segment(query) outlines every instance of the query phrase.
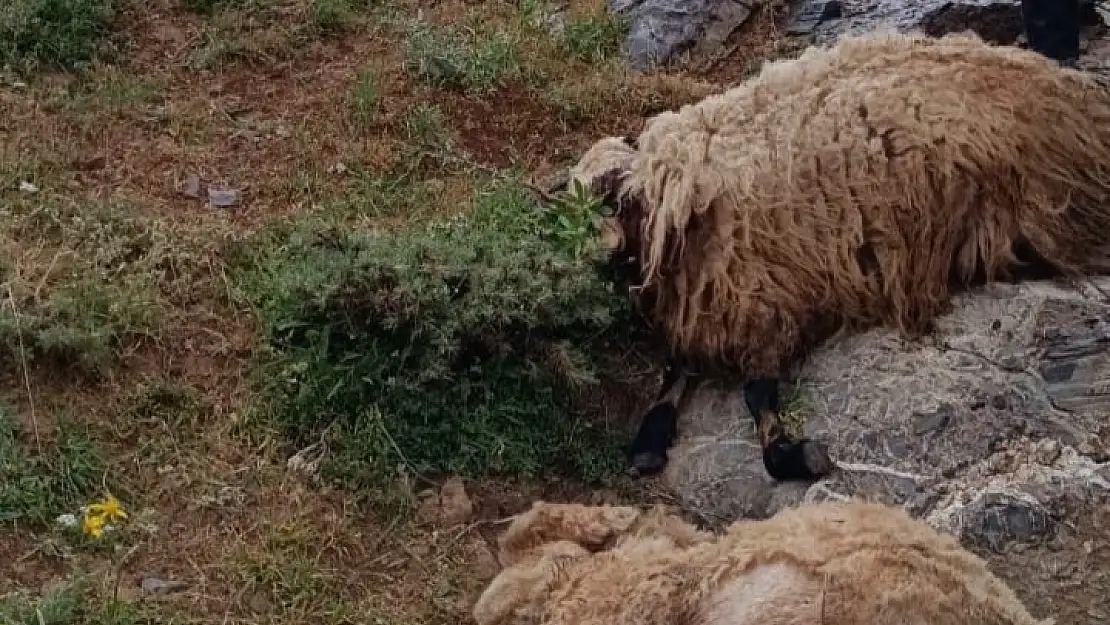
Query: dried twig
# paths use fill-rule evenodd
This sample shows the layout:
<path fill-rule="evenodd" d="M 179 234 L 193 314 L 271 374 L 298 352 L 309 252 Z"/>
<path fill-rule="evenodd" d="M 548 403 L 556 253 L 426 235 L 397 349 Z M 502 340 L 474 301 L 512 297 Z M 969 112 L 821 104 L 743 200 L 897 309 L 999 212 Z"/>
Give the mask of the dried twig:
<path fill-rule="evenodd" d="M 36 450 L 40 455 L 42 452 L 41 441 L 33 395 L 31 387 L 25 348 L 22 335 L 19 314 L 15 303 L 10 281 L 7 286 L 8 301 L 14 316 L 18 343 L 20 351 L 20 356 L 25 388 L 27 393 L 31 416 L 33 434 L 36 446 Z"/>

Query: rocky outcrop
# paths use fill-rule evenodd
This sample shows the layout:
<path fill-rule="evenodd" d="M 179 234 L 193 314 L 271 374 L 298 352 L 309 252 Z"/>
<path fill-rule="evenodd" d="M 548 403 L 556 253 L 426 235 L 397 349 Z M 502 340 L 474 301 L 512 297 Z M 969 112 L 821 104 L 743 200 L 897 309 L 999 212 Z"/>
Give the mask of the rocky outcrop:
<path fill-rule="evenodd" d="M 947 33 L 972 30 L 988 41 L 1000 44 L 1015 44 L 1024 37 L 1021 0 L 843 0 L 801 0 L 796 8 L 787 32 L 794 35 L 811 35 L 814 43 L 827 44 L 846 34 L 855 34 L 880 29 L 889 29 L 903 31 L 919 30 L 933 36 L 940 36 Z M 1081 2 L 1085 26 L 1090 27 L 1102 23 L 1093 1 Z"/>
<path fill-rule="evenodd" d="M 724 43 L 731 33 L 748 19 L 757 0 L 609 0 L 610 9 L 628 23 L 629 30 L 625 44 L 625 57 L 632 68 L 643 69 L 665 64 L 681 53 L 695 49 L 714 49 Z"/>
<path fill-rule="evenodd" d="M 830 341 L 809 358 L 800 371 L 797 398 L 792 409 L 807 417 L 806 432 L 827 441 L 841 470 L 815 485 L 777 484 L 765 475 L 753 426 L 738 388 L 712 382 L 696 394 L 683 416 L 681 436 L 663 479 L 688 511 L 711 527 L 742 517 L 763 518 L 788 505 L 831 498 L 861 497 L 906 507 L 912 514 L 956 535 L 983 554 L 1005 559 L 1016 550 L 1043 549 L 1052 554 L 1093 549 L 1091 532 L 1076 530 L 1077 519 L 1110 513 L 1110 300 L 1110 279 L 1077 290 L 1045 282 L 997 285 L 957 298 L 953 310 L 938 321 L 935 333 L 921 343 L 905 344 L 893 333 L 879 329 Z M 1110 594 L 1102 593 L 1097 609 L 1110 611 Z"/>

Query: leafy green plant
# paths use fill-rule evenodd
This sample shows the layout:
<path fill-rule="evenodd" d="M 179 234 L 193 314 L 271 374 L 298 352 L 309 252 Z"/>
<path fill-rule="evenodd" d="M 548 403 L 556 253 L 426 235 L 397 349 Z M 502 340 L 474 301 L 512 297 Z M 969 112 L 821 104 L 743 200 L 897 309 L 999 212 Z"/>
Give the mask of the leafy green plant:
<path fill-rule="evenodd" d="M 596 246 L 568 244 L 567 234 L 557 234 L 560 220 L 535 209 L 528 193 L 518 184 L 503 183 L 481 193 L 468 216 L 398 233 L 369 233 L 309 224 L 276 234 L 274 239 L 242 249 L 237 271 L 244 291 L 255 302 L 268 345 L 259 360 L 258 380 L 274 423 L 296 446 L 312 444 L 330 427 L 335 442 L 326 469 L 334 477 L 376 489 L 402 465 L 411 474 L 430 475 L 448 472 L 472 476 L 557 474 L 595 480 L 611 476 L 620 466 L 620 441 L 606 425 L 584 414 L 603 390 L 628 385 L 626 357 L 638 330 L 630 325 L 625 298 L 595 272 Z"/>
<path fill-rule="evenodd" d="M 586 246 L 595 241 L 601 230 L 601 222 L 606 210 L 601 198 L 593 195 L 579 180 L 574 180 L 571 190 L 560 194 L 556 197 L 548 214 L 552 221 L 550 228 L 551 235 L 565 246 L 566 251 L 575 256 L 581 255 Z"/>

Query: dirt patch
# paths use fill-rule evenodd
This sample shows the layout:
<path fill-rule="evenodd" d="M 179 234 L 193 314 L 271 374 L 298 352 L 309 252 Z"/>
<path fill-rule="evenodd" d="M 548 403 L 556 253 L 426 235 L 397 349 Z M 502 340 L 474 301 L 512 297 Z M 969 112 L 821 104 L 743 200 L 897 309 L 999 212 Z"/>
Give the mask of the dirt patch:
<path fill-rule="evenodd" d="M 462 96 L 454 98 L 444 105 L 451 125 L 460 135 L 463 148 L 480 163 L 498 167 L 506 167 L 522 164 L 530 167 L 571 146 L 581 144 L 585 137 L 572 135 L 559 120 L 558 112 L 551 106 L 537 100 L 520 86 L 501 90 L 487 98 Z"/>

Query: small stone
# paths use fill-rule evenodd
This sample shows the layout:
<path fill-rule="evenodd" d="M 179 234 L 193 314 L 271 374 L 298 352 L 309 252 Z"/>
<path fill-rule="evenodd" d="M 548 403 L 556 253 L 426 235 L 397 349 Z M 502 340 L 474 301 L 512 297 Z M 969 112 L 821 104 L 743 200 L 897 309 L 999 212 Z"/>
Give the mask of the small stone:
<path fill-rule="evenodd" d="M 473 506 L 465 490 L 462 480 L 458 478 L 451 478 L 443 484 L 438 493 L 425 494 L 415 514 L 419 522 L 444 526 L 457 525 L 469 521 L 473 516 Z"/>
<path fill-rule="evenodd" d="M 237 206 L 240 200 L 238 190 L 232 189 L 209 187 L 208 192 L 209 201 L 215 206 L 223 208 Z"/>
<path fill-rule="evenodd" d="M 965 537 L 995 552 L 1002 552 L 1008 543 L 1032 543 L 1055 535 L 1057 524 L 1050 514 L 1037 502 L 1029 498 L 1020 498 L 1005 493 L 988 492 L 963 509 L 960 514 Z"/>
<path fill-rule="evenodd" d="M 55 523 L 59 526 L 65 528 L 72 528 L 78 526 L 78 521 L 76 515 L 69 513 L 65 513 L 60 515 L 55 519 Z"/>
<path fill-rule="evenodd" d="M 180 591 L 188 588 L 188 583 L 180 581 L 166 581 L 153 577 L 144 577 L 141 582 L 141 587 L 144 593 L 151 594 L 167 594 Z"/>
<path fill-rule="evenodd" d="M 932 413 L 919 415 L 914 427 L 914 435 L 919 436 L 933 432 L 937 432 L 943 430 L 951 421 L 954 410 L 951 405 L 945 404 Z"/>
<path fill-rule="evenodd" d="M 103 169 L 106 165 L 106 159 L 103 155 L 82 160 L 78 160 L 75 164 L 77 168 L 83 171 L 94 171 Z"/>
<path fill-rule="evenodd" d="M 179 187 L 179 190 L 181 194 L 194 199 L 199 199 L 201 195 L 201 185 L 199 176 L 191 173 Z"/>
<path fill-rule="evenodd" d="M 462 480 L 458 478 L 452 478 L 443 485 L 440 492 L 440 501 L 442 512 L 441 517 L 445 524 L 457 524 L 469 521 L 473 515 L 473 505 L 466 492 Z"/>

